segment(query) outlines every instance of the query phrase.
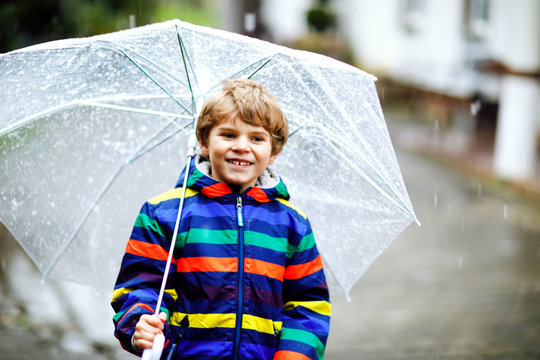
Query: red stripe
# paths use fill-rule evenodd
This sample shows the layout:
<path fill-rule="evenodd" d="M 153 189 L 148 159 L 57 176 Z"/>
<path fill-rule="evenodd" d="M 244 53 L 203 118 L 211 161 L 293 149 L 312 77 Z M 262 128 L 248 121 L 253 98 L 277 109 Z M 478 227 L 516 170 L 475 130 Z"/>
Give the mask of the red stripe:
<path fill-rule="evenodd" d="M 309 262 L 303 264 L 297 265 L 292 265 L 288 266 L 285 272 L 285 279 L 299 279 L 312 274 L 322 269 L 323 265 L 322 260 L 319 255 L 317 258 Z"/>
<path fill-rule="evenodd" d="M 263 261 L 255 259 L 247 258 L 245 260 L 245 271 L 249 273 L 260 275 L 276 279 L 283 282 L 284 278 L 285 269 L 283 266 Z"/>
<path fill-rule="evenodd" d="M 205 187 L 201 190 L 202 193 L 210 198 L 213 198 L 223 196 L 232 193 L 232 191 L 229 186 L 225 183 L 221 182 Z"/>
<path fill-rule="evenodd" d="M 179 259 L 177 270 L 179 272 L 236 272 L 238 269 L 238 262 L 236 258 L 229 258 L 207 257 L 189 257 Z"/>
<path fill-rule="evenodd" d="M 137 307 L 141 307 L 144 309 L 148 310 L 152 313 L 154 313 L 156 311 L 153 309 L 148 305 L 144 303 L 137 303 L 130 307 L 129 309 L 122 317 L 118 322 L 120 324 L 125 317 L 129 313 L 135 308 Z"/>
<path fill-rule="evenodd" d="M 300 353 L 295 352 L 286 350 L 280 350 L 274 354 L 273 360 L 310 360 L 310 358 Z"/>
<path fill-rule="evenodd" d="M 126 247 L 126 253 L 127 253 L 143 257 L 151 258 L 156 260 L 167 261 L 168 257 L 168 252 L 159 245 L 155 244 L 152 244 L 138 240 L 130 239 Z M 172 263 L 176 265 L 176 261 L 173 257 Z"/>
<path fill-rule="evenodd" d="M 267 196 L 267 195 L 263 190 L 258 187 L 253 187 L 247 194 L 247 195 L 252 197 L 259 202 L 264 203 L 269 202 L 270 200 Z"/>

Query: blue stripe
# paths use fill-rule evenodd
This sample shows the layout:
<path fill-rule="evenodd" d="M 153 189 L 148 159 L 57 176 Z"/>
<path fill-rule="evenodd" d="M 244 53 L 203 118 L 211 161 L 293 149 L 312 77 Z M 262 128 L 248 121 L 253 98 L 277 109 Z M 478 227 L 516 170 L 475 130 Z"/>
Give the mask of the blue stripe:
<path fill-rule="evenodd" d="M 283 252 L 261 247 L 253 245 L 246 245 L 245 256 L 249 258 L 260 260 L 283 266 L 286 266 L 287 259 L 286 252 Z"/>
<path fill-rule="evenodd" d="M 315 246 L 311 248 L 303 251 L 299 251 L 294 254 L 294 255 L 291 259 L 289 265 L 297 265 L 307 263 L 315 259 L 319 256 L 319 252 L 317 250 Z"/>
<path fill-rule="evenodd" d="M 188 243 L 184 246 L 183 255 L 184 258 L 205 256 L 208 257 L 235 257 L 237 253 L 236 251 L 237 245 L 235 244 L 220 244 L 192 243 Z"/>

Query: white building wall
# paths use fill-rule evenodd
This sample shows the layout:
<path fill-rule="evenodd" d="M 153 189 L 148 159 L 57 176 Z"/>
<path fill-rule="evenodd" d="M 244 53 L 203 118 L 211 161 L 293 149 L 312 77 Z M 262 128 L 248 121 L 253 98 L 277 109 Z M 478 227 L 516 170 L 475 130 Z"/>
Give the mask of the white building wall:
<path fill-rule="evenodd" d="M 357 60 L 361 63 L 365 70 L 373 72 L 385 72 L 390 71 L 399 65 L 403 45 L 399 40 L 398 20 L 399 16 L 397 2 L 393 0 L 368 1 L 364 0 L 334 0 L 336 11 L 339 15 L 341 31 L 348 40 Z"/>
<path fill-rule="evenodd" d="M 536 0 L 515 0 L 511 1 L 503 0 L 492 0 L 492 25 L 488 34 L 489 36 L 488 42 L 492 53 L 500 60 L 514 70 L 522 72 L 538 72 L 540 68 L 540 1 Z"/>
<path fill-rule="evenodd" d="M 263 22 L 271 29 L 272 41 L 278 43 L 286 43 L 292 41 L 301 37 L 308 32 L 308 28 L 306 20 L 306 13 L 312 4 L 312 0 L 262 0 L 260 9 Z"/>
<path fill-rule="evenodd" d="M 467 47 L 463 40 L 462 15 L 463 9 L 461 0 L 440 1 L 436 0 L 425 0 L 423 9 L 414 14 L 405 14 L 403 0 L 334 0 L 342 24 L 342 30 L 348 38 L 360 66 L 376 74 L 387 75 L 420 86 L 443 92 L 451 92 L 455 95 L 465 96 L 472 92 L 472 86 L 469 74 L 463 65 L 468 59 Z"/>

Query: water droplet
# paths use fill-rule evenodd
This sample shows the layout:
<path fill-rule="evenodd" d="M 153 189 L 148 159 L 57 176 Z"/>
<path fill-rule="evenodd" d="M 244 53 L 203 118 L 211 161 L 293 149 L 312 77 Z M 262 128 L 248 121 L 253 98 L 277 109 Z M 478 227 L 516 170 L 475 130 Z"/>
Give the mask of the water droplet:
<path fill-rule="evenodd" d="M 434 195 L 434 206 L 437 206 L 438 204 L 438 195 L 436 192 Z"/>
<path fill-rule="evenodd" d="M 464 257 L 460 256 L 458 258 L 458 267 L 460 270 L 463 266 L 463 258 Z"/>
<path fill-rule="evenodd" d="M 482 195 L 482 184 L 480 184 L 482 183 L 478 184 L 478 196 L 481 197 Z"/>
<path fill-rule="evenodd" d="M 508 217 L 508 205 L 505 204 L 503 208 L 503 213 L 504 219 L 507 219 Z"/>

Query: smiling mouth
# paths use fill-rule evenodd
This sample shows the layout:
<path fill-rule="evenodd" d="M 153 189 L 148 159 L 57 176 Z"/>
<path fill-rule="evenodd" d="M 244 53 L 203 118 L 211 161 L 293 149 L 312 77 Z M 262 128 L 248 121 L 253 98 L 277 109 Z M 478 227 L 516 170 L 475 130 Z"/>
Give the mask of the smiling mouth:
<path fill-rule="evenodd" d="M 227 162 L 234 165 L 243 166 L 248 166 L 253 164 L 251 162 L 235 160 L 227 160 Z"/>

